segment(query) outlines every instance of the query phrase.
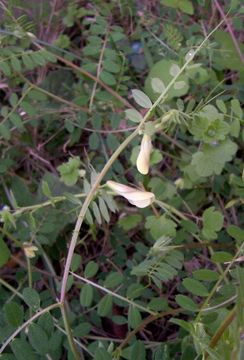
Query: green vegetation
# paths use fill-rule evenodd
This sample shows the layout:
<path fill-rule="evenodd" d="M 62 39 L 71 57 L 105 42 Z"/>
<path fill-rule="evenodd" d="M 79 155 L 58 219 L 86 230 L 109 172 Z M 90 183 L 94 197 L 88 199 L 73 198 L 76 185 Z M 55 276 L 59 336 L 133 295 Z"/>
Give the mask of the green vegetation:
<path fill-rule="evenodd" d="M 1 0 L 0 8 L 0 254 L 0 360 L 87 360 L 163 360 L 242 360 L 244 356 L 244 270 L 242 265 L 244 253 L 244 171 L 243 167 L 244 149 L 243 107 L 244 93 L 244 35 L 243 26 L 244 6 L 241 0 L 224 1 L 218 0 L 103 1 L 61 0 L 51 1 Z"/>

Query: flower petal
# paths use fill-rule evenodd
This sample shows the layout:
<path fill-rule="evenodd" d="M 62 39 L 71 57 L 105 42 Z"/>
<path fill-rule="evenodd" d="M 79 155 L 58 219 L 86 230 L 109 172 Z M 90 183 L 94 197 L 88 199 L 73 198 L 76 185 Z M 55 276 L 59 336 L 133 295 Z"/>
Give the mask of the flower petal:
<path fill-rule="evenodd" d="M 137 160 L 137 168 L 140 173 L 144 175 L 147 174 L 148 174 L 149 170 L 150 162 L 150 156 L 152 149 L 151 137 L 149 135 L 145 134 L 142 139 L 140 150 Z"/>
<path fill-rule="evenodd" d="M 136 206 L 140 208 L 144 208 L 150 205 L 155 199 L 154 193 L 145 191 L 135 189 L 135 188 L 131 187 L 112 181 L 107 181 L 107 185 L 119 195 L 120 195 L 127 199 L 131 204 Z"/>

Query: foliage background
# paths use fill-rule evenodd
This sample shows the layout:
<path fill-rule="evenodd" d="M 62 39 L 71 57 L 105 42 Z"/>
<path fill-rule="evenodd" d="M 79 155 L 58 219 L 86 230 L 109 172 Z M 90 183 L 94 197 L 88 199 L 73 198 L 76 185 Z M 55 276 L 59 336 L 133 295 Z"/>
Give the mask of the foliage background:
<path fill-rule="evenodd" d="M 243 178 L 243 82 L 244 72 L 243 17 L 244 9 L 242 1 L 130 1 L 45 1 L 35 2 L 12 0 L 0 2 L 0 95 L 1 99 L 0 120 L 0 199 L 1 203 L 0 252 L 0 338 L 3 345 L 22 324 L 28 323 L 0 353 L 1 359 L 138 359 L 243 359 L 243 353 L 243 216 L 244 183 Z M 79 236 L 69 275 L 65 306 L 66 318 L 58 307 L 28 322 L 38 311 L 54 304 L 59 296 L 68 247 L 81 206 L 100 172 L 119 146 L 135 128 L 147 111 L 184 64 L 205 40 L 204 46 L 171 87 L 166 97 L 153 112 L 141 131 L 153 137 L 150 174 L 142 176 L 135 167 L 142 134 L 135 137 L 111 166 L 92 200 Z M 104 182 L 110 179 L 153 192 L 157 200 L 150 208 L 138 209 L 110 191 Z M 210 38 L 205 38 L 218 24 L 220 25 Z M 78 353 L 71 347 L 73 337 Z"/>

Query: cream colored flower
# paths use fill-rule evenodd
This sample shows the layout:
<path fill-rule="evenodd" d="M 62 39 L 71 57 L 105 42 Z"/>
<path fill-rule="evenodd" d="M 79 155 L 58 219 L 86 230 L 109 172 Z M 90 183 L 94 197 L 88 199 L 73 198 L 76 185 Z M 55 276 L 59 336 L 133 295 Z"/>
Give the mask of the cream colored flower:
<path fill-rule="evenodd" d="M 26 257 L 30 258 L 34 258 L 37 255 L 34 253 L 38 251 L 38 247 L 35 246 L 30 243 L 26 242 L 24 242 L 23 245 L 24 252 Z"/>
<path fill-rule="evenodd" d="M 128 186 L 112 181 L 107 181 L 107 185 L 115 192 L 119 195 L 122 196 L 128 200 L 131 204 L 136 206 L 140 208 L 144 208 L 150 205 L 155 199 L 155 197 L 153 193 L 141 190 Z"/>
<path fill-rule="evenodd" d="M 149 135 L 145 134 L 144 135 L 142 139 L 142 140 L 139 154 L 137 158 L 137 163 L 136 161 L 138 171 L 142 174 L 148 174 L 149 170 L 150 162 L 150 156 L 152 149 L 151 137 Z"/>

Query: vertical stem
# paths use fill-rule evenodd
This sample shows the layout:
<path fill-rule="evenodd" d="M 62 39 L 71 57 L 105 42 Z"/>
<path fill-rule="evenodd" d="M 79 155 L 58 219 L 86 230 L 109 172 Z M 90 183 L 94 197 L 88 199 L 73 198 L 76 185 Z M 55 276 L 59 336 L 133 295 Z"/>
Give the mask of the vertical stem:
<path fill-rule="evenodd" d="M 67 312 L 65 305 L 65 303 L 61 303 L 60 306 L 63 319 L 65 328 L 67 335 L 69 344 L 72 352 L 76 360 L 80 360 L 80 355 L 75 344 L 73 337 L 71 328 L 69 322 Z"/>
<path fill-rule="evenodd" d="M 32 288 L 32 275 L 31 262 L 29 257 L 27 255 L 26 257 L 27 264 L 28 280 L 28 284 L 29 288 Z M 31 306 L 29 309 L 29 316 L 31 317 L 33 314 Z"/>
<path fill-rule="evenodd" d="M 32 287 L 32 272 L 30 259 L 27 257 L 26 258 L 27 263 L 28 279 L 28 285 L 31 289 Z"/>
<path fill-rule="evenodd" d="M 156 108 L 165 98 L 169 90 L 174 84 L 178 77 L 182 74 L 194 57 L 200 50 L 204 45 L 210 37 L 222 23 L 222 20 L 208 35 L 198 47 L 195 51 L 192 57 L 187 60 L 178 73 L 170 82 L 165 89 L 152 106 L 148 111 L 138 126 L 132 134 L 127 138 L 124 141 L 117 149 L 113 154 L 100 173 L 97 178 L 86 198 L 80 211 L 75 227 L 72 237 L 65 266 L 61 287 L 60 302 L 63 303 L 65 297 L 67 281 L 71 263 L 73 255 L 77 242 L 79 234 L 80 229 L 82 225 L 86 212 L 100 183 L 107 172 L 111 166 L 121 153 L 132 140 L 136 137 L 146 121 L 150 118 Z"/>
<path fill-rule="evenodd" d="M 218 1 L 219 0 L 214 0 L 214 2 L 222 18 L 226 24 L 228 31 L 232 39 L 234 45 L 242 63 L 244 64 L 244 56 L 239 45 L 234 33 L 234 32 L 231 25 L 224 12 L 221 6 Z"/>

